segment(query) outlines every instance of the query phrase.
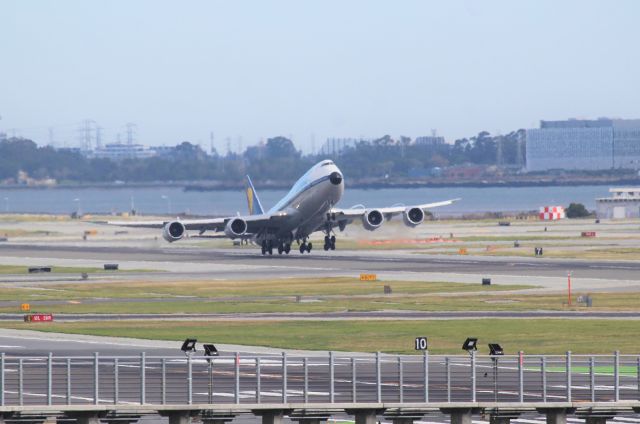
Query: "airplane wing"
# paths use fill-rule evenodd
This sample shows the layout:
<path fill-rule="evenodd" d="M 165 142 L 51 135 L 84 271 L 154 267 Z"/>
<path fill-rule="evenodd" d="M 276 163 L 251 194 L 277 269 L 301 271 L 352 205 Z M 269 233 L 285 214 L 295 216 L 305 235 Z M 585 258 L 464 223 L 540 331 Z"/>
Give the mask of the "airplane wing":
<path fill-rule="evenodd" d="M 266 214 L 243 216 L 236 216 L 217 218 L 193 219 L 181 219 L 157 221 L 112 221 L 100 222 L 109 225 L 139 228 L 164 229 L 165 238 L 169 241 L 174 241 L 182 237 L 184 231 L 198 231 L 200 236 L 207 231 L 211 231 L 215 233 L 224 232 L 230 221 L 237 221 L 239 226 L 243 231 L 230 238 L 241 237 L 248 237 L 276 226 L 284 219 L 288 218 L 288 213 L 284 212 L 279 212 L 272 214 Z M 175 223 L 179 223 L 174 230 L 179 231 L 172 237 L 167 235 L 168 227 Z"/>
<path fill-rule="evenodd" d="M 415 208 L 421 209 L 423 212 L 433 208 L 450 205 L 457 201 L 462 200 L 459 198 L 453 199 L 438 202 L 406 206 L 402 205 L 379 208 L 369 208 L 359 207 L 347 209 L 332 209 L 332 213 L 336 213 L 336 220 L 338 217 L 355 218 L 363 216 L 366 212 L 366 211 L 375 209 L 379 211 L 388 218 L 403 213 L 407 210 Z"/>
<path fill-rule="evenodd" d="M 204 230 L 215 231 L 215 232 L 224 230 L 226 223 L 230 218 L 197 219 L 191 220 L 182 220 L 176 217 L 176 221 L 180 222 L 184 225 L 186 230 Z M 165 220 L 167 221 L 107 221 L 102 223 L 110 225 L 125 227 L 161 229 L 167 224 L 174 221 Z"/>
<path fill-rule="evenodd" d="M 378 228 L 386 221 L 397 215 L 403 215 L 404 221 L 407 226 L 414 227 L 422 223 L 425 217 L 425 212 L 433 208 L 447 206 L 461 199 L 457 198 L 443 201 L 414 205 L 397 205 L 389 207 L 377 208 L 366 208 L 363 206 L 359 206 L 348 209 L 332 209 L 327 216 L 327 220 L 320 229 L 325 228 L 327 224 L 333 227 L 339 227 L 341 231 L 356 219 L 361 219 L 363 223 L 364 228 L 372 231 Z"/>

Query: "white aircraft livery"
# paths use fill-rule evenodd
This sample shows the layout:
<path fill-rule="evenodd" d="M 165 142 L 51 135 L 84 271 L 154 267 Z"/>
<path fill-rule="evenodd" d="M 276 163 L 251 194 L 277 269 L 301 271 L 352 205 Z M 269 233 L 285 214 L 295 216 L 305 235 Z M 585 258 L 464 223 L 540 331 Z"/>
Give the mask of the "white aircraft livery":
<path fill-rule="evenodd" d="M 344 194 L 344 180 L 342 172 L 331 160 L 323 160 L 312 167 L 296 182 L 286 196 L 269 210 L 265 212 L 250 178 L 246 177 L 246 193 L 249 211 L 249 215 L 206 219 L 177 220 L 165 222 L 108 222 L 113 225 L 133 227 L 161 228 L 164 239 L 169 242 L 175 242 L 185 237 L 187 231 L 198 231 L 200 236 L 209 231 L 215 234 L 206 237 L 223 237 L 245 241 L 253 241 L 261 247 L 262 253 L 272 255 L 275 248 L 279 254 L 289 254 L 293 241 L 297 242 L 300 253 L 311 252 L 313 245 L 308 241 L 311 234 L 320 231 L 324 233 L 324 251 L 336 249 L 335 227 L 341 231 L 355 220 L 361 220 L 364 229 L 372 231 L 377 229 L 394 216 L 402 214 L 404 223 L 409 227 L 414 227 L 424 222 L 426 210 L 451 204 L 460 199 L 455 199 L 411 206 L 395 206 L 379 208 L 366 208 L 359 206 L 348 209 L 334 208 Z"/>

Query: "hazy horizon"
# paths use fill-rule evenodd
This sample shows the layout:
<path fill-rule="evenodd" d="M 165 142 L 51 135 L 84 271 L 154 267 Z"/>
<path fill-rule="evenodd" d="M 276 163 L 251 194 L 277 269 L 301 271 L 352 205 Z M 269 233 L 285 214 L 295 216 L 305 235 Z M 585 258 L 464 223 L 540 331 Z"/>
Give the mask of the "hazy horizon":
<path fill-rule="evenodd" d="M 137 123 L 137 142 L 149 145 L 173 145 L 186 140 L 209 147 L 209 132 L 214 132 L 217 151 L 225 152 L 228 138 L 233 150 L 276 135 L 291 136 L 298 147 L 309 152 L 314 138 L 316 151 L 328 137 L 422 136 L 435 129 L 450 142 L 486 130 L 495 134 L 537 126 L 540 119 L 593 118 L 602 117 L 638 118 L 640 56 L 636 44 L 640 37 L 637 21 L 640 3 L 629 1 L 426 2 L 417 0 L 394 3 L 377 1 L 325 2 L 192 1 L 176 3 L 159 0 L 94 2 L 64 1 L 3 1 L 0 5 L 4 23 L 0 26 L 0 56 L 3 62 L 0 90 L 0 130 L 48 144 L 50 127 L 56 144 L 78 145 L 78 126 L 83 119 L 94 119 L 104 130 L 103 143 L 114 142 L 119 132 L 126 141 L 125 122 Z"/>

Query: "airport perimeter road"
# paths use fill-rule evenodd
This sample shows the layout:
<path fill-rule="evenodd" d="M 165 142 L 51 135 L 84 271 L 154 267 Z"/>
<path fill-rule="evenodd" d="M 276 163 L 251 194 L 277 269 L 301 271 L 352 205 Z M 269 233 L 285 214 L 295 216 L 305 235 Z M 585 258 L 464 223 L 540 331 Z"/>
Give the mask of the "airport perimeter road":
<path fill-rule="evenodd" d="M 485 257 L 432 255 L 407 251 L 342 251 L 326 252 L 318 250 L 302 255 L 297 252 L 281 256 L 263 257 L 257 249 L 250 248 L 228 249 L 176 248 L 145 248 L 87 245 L 58 245 L 52 246 L 13 244 L 1 244 L 0 256 L 4 262 L 52 264 L 86 266 L 100 266 L 106 262 L 119 262 L 124 269 L 140 268 L 170 271 L 164 275 L 155 272 L 153 279 L 182 279 L 243 279 L 301 277 L 352 276 L 361 273 L 376 273 L 383 279 L 465 282 L 479 282 L 482 277 L 492 277 L 495 284 L 534 284 L 553 290 L 564 289 L 567 272 L 571 271 L 576 289 L 595 290 L 640 290 L 640 263 L 628 261 L 594 261 L 536 258 Z"/>

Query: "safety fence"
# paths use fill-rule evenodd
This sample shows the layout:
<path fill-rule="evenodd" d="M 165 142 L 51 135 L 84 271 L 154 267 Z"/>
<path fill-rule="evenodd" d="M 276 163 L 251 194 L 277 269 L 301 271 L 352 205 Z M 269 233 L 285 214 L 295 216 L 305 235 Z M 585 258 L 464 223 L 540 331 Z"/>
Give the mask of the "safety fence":
<path fill-rule="evenodd" d="M 395 355 L 383 354 L 351 356 L 332 353 L 322 356 L 266 355 L 255 356 L 237 354 L 212 357 L 194 356 L 168 357 L 149 356 L 142 352 L 139 356 L 116 357 L 95 355 L 84 357 L 23 357 L 0 354 L 0 406 L 12 405 L 143 404 L 170 405 L 174 404 L 345 403 L 397 402 L 402 403 L 489 402 L 611 402 L 623 400 L 640 400 L 640 356 L 613 355 L 510 355 L 490 357 L 474 354 L 461 356 L 417 355 Z"/>

